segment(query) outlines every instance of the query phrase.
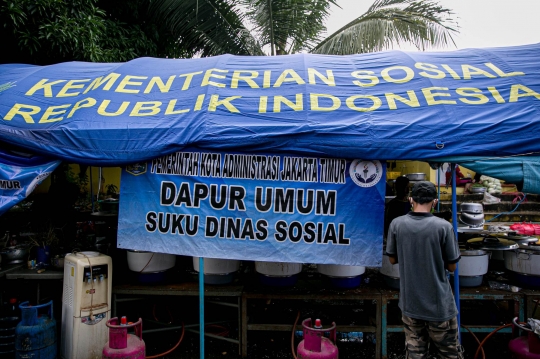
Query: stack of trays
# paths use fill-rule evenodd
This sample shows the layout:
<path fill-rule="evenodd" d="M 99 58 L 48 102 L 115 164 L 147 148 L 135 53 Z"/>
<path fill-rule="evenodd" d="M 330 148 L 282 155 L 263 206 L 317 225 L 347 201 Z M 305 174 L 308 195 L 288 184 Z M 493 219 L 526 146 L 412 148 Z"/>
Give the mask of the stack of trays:
<path fill-rule="evenodd" d="M 479 227 L 484 225 L 484 221 L 483 206 L 481 203 L 461 203 L 460 208 L 461 212 L 459 218 L 460 222 L 470 227 Z"/>

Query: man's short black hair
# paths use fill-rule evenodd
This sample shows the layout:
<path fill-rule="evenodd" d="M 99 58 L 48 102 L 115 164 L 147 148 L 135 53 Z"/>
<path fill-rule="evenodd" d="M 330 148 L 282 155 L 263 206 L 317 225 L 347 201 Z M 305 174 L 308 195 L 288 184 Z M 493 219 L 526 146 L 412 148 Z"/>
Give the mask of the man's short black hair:
<path fill-rule="evenodd" d="M 430 202 L 437 198 L 437 192 L 434 184 L 428 181 L 420 181 L 415 184 L 411 192 L 411 196 L 416 203 L 421 204 L 429 203 Z"/>
<path fill-rule="evenodd" d="M 409 179 L 405 176 L 401 176 L 397 178 L 394 186 L 396 191 L 396 196 L 399 197 L 404 197 L 409 191 L 408 192 L 409 186 Z"/>

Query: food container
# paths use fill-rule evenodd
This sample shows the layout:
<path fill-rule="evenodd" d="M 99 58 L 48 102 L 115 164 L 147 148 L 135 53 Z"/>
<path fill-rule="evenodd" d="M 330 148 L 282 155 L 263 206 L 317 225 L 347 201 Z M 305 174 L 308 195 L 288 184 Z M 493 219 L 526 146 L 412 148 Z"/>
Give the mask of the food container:
<path fill-rule="evenodd" d="M 426 179 L 426 174 L 424 173 L 409 173 L 411 174 L 406 174 L 406 177 L 411 181 L 425 181 Z"/>

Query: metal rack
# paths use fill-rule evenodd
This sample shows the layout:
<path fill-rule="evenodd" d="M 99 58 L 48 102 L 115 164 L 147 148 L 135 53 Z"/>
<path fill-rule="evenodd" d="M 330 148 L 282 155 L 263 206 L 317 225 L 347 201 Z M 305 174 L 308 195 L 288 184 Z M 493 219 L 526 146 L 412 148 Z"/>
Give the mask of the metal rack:
<path fill-rule="evenodd" d="M 524 301 L 525 293 L 515 293 L 492 289 L 484 285 L 479 287 L 460 288 L 460 301 L 468 300 L 477 301 L 513 301 L 513 315 L 523 321 L 525 313 Z M 391 289 L 380 288 L 381 296 L 381 353 L 383 359 L 388 358 L 387 343 L 387 334 L 393 332 L 403 332 L 403 325 L 388 325 L 388 305 L 390 301 L 398 300 L 399 295 L 399 291 Z M 471 332 L 482 333 L 489 333 L 498 328 L 500 325 L 494 325 L 476 324 L 467 326 Z M 497 333 L 511 333 L 511 328 L 504 328 Z M 466 329 L 462 327 L 460 331 L 464 333 Z"/>
<path fill-rule="evenodd" d="M 242 295 L 242 357 L 247 357 L 247 342 L 248 331 L 266 330 L 281 331 L 293 331 L 293 319 L 287 323 L 258 323 L 248 320 L 248 312 L 249 304 L 257 300 L 292 301 L 304 302 L 310 304 L 332 301 L 333 305 L 344 303 L 361 306 L 364 301 L 376 306 L 375 311 L 369 314 L 374 318 L 374 322 L 355 325 L 344 325 L 337 322 L 337 332 L 371 332 L 376 334 L 375 358 L 380 358 L 381 350 L 380 330 L 381 326 L 381 295 L 379 289 L 368 286 L 362 286 L 352 289 L 336 289 L 323 285 L 323 280 L 300 278 L 294 287 L 271 287 L 254 284 L 245 286 Z M 294 330 L 302 330 L 302 326 L 298 324 Z M 354 313 L 350 313 L 349 318 L 354 317 Z"/>
<path fill-rule="evenodd" d="M 179 284 L 147 285 L 118 285 L 113 287 L 113 299 L 112 316 L 117 316 L 117 303 L 142 300 L 152 296 L 188 296 L 199 297 L 199 286 L 197 282 L 184 282 Z M 224 297 L 236 299 L 236 303 L 225 302 L 209 299 L 205 302 L 228 307 L 236 308 L 237 313 L 239 332 L 241 332 L 242 324 L 241 318 L 242 308 L 242 302 L 241 298 L 244 286 L 231 284 L 221 286 L 215 285 L 209 286 L 205 286 L 204 295 L 209 298 L 220 298 Z M 242 350 L 242 337 L 236 339 L 219 336 L 209 333 L 205 333 L 205 336 L 238 344 L 239 352 Z M 183 326 L 174 326 L 165 328 L 146 330 L 143 332 L 147 333 L 171 330 L 179 330 Z M 184 326 L 185 330 L 198 333 L 198 324 Z"/>

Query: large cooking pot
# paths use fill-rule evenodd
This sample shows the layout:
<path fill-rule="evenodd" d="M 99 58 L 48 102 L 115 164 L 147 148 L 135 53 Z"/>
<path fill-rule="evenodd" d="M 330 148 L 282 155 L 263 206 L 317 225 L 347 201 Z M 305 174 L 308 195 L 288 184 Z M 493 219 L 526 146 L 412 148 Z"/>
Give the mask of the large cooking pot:
<path fill-rule="evenodd" d="M 399 264 L 391 264 L 388 256 L 385 252 L 383 256 L 381 268 L 379 270 L 386 284 L 391 288 L 399 290 L 400 288 L 400 283 Z"/>
<path fill-rule="evenodd" d="M 426 174 L 424 173 L 409 173 L 411 174 L 406 174 L 406 177 L 411 181 L 425 181 L 426 179 Z"/>
<path fill-rule="evenodd" d="M 479 213 L 483 213 L 483 205 L 480 203 L 474 203 L 470 202 L 472 203 L 461 203 L 460 206 L 460 211 L 463 212 L 470 213 L 474 213 L 478 214 Z"/>
<path fill-rule="evenodd" d="M 488 270 L 489 258 L 489 252 L 482 250 L 462 250 L 461 253 L 461 258 L 459 262 L 459 276 L 475 276 L 482 275 L 486 274 Z"/>
<path fill-rule="evenodd" d="M 540 276 L 540 251 L 538 250 L 516 249 L 518 250 L 506 251 L 504 252 L 504 256 L 505 268 L 514 272 L 524 274 Z"/>
<path fill-rule="evenodd" d="M 174 267 L 176 262 L 176 255 L 172 254 L 158 253 L 144 251 L 128 250 L 127 253 L 127 260 L 129 269 L 134 272 L 141 273 L 150 273 L 163 272 Z"/>
<path fill-rule="evenodd" d="M 483 280 L 483 275 L 487 273 L 489 264 L 489 253 L 484 250 L 463 250 L 461 253 L 461 258 L 459 262 L 459 272 L 460 286 L 465 287 L 473 287 L 481 285 Z"/>
<path fill-rule="evenodd" d="M 318 264 L 317 267 L 318 272 L 328 277 L 329 280 L 332 285 L 339 288 L 352 288 L 356 287 L 360 285 L 362 280 L 362 276 L 365 272 L 365 267 L 363 266 L 344 265 L 326 264 Z"/>
<path fill-rule="evenodd" d="M 204 258 L 204 282 L 207 284 L 226 284 L 230 283 L 234 280 L 236 272 L 240 269 L 240 261 L 231 259 L 208 258 Z M 193 257 L 193 266 L 195 271 L 199 272 L 199 257 Z"/>
<path fill-rule="evenodd" d="M 302 263 L 271 262 L 261 261 L 255 261 L 255 270 L 259 275 L 260 283 L 272 286 L 288 286 L 296 284 L 298 278 L 298 274 L 302 271 Z"/>
<path fill-rule="evenodd" d="M 514 241 L 505 238 L 505 236 L 494 235 L 490 235 L 484 237 L 474 238 L 467 241 L 468 248 L 473 249 L 477 249 L 486 250 L 491 252 L 491 257 L 489 265 L 489 270 L 504 270 L 504 259 L 503 252 L 510 250 L 517 249 L 519 245 Z"/>

